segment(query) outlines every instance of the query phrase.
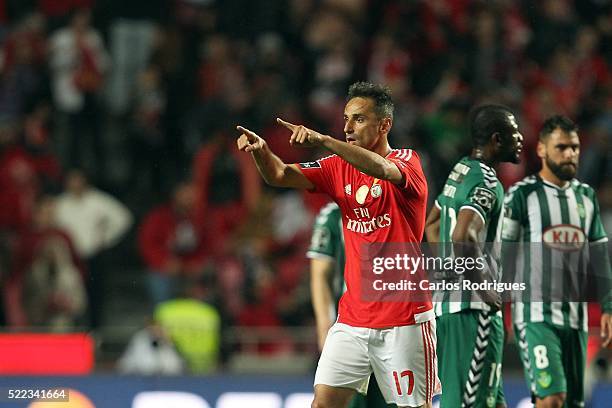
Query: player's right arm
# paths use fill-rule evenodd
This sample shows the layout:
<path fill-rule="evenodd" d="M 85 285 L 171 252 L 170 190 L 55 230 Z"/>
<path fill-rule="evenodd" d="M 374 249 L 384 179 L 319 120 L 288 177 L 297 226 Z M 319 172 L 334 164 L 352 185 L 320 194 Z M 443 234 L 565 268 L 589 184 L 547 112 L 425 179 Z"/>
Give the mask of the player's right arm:
<path fill-rule="evenodd" d="M 359 146 L 354 146 L 348 143 L 340 141 L 330 136 L 322 134 L 304 126 L 292 124 L 277 117 L 277 122 L 292 132 L 290 139 L 290 144 L 295 146 L 308 147 L 320 146 L 343 159 L 361 172 L 370 176 L 383 180 L 387 180 L 395 184 L 402 185 L 406 184 L 406 175 L 398 166 L 401 161 L 397 162 L 393 160 L 389 160 L 374 152 Z M 406 162 L 400 165 L 405 166 Z"/>
<path fill-rule="evenodd" d="M 311 258 L 310 270 L 311 272 L 310 278 L 311 294 L 313 308 L 315 316 L 317 333 L 317 338 L 319 350 L 322 350 L 329 329 L 332 325 L 334 320 L 334 300 L 331 288 L 329 284 L 330 278 L 334 271 L 335 264 L 333 259 L 324 257 L 316 258 Z"/>
<path fill-rule="evenodd" d="M 425 225 L 425 234 L 428 244 L 427 248 L 431 253 L 432 256 L 438 256 L 438 250 L 437 245 L 440 241 L 440 233 L 441 211 L 438 205 L 438 203 L 436 200 L 435 204 L 430 211 L 427 217 Z"/>
<path fill-rule="evenodd" d="M 429 213 L 426 220 L 425 227 L 425 232 L 428 243 L 434 244 L 440 242 L 440 228 L 441 212 L 439 207 L 435 204 L 432 208 Z"/>
<path fill-rule="evenodd" d="M 502 223 L 502 231 L 501 235 L 502 241 L 502 281 L 508 283 L 515 283 L 517 272 L 517 261 L 519 254 L 519 242 L 522 232 L 522 227 L 526 214 L 526 205 L 524 195 L 520 189 L 520 185 L 515 185 L 508 190 L 504 200 L 504 217 Z"/>
<path fill-rule="evenodd" d="M 478 244 L 478 237 L 485 225 L 481 216 L 474 210 L 464 208 L 459 211 L 457 218 L 457 222 L 452 234 L 452 239 L 453 243 L 463 243 Z"/>
<path fill-rule="evenodd" d="M 271 151 L 264 139 L 259 136 L 255 133 L 241 126 L 237 126 L 237 130 L 241 132 L 240 136 L 237 140 L 237 146 L 240 151 L 249 152 L 252 154 L 257 168 L 265 182 L 271 186 L 304 189 L 313 189 L 315 186 L 301 171 L 296 164 L 286 164 L 276 155 Z"/>

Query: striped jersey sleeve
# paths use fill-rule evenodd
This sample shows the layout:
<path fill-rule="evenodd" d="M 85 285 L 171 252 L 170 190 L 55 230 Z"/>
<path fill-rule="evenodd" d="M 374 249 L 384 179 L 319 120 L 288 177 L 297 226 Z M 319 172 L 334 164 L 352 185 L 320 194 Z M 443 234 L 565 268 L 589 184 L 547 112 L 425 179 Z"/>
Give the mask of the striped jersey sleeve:
<path fill-rule="evenodd" d="M 593 215 L 588 238 L 590 242 L 608 242 L 608 237 L 604 228 L 603 223 L 601 217 L 599 204 L 594 189 L 590 188 L 592 194 L 589 194 L 592 198 L 594 208 Z"/>
<path fill-rule="evenodd" d="M 421 193 L 427 193 L 427 185 L 418 153 L 412 149 L 396 149 L 386 158 L 395 164 L 402 174 L 405 180 L 402 187 L 406 190 Z"/>
<path fill-rule="evenodd" d="M 470 172 L 471 183 L 466 183 L 469 187 L 469 192 L 465 195 L 463 200 L 457 203 L 459 211 L 464 208 L 468 208 L 476 211 L 481 217 L 484 224 L 487 224 L 491 217 L 491 214 L 498 204 L 498 200 L 496 190 L 498 184 L 498 180 L 494 171 L 489 167 L 481 163 L 477 163 L 480 168 L 477 172 L 478 166 Z"/>
<path fill-rule="evenodd" d="M 337 204 L 333 203 L 329 203 L 321 209 L 315 220 L 309 248 L 307 253 L 307 257 L 312 259 L 327 258 L 334 261 L 338 256 L 342 243 L 341 234 L 342 232 L 339 227 L 339 208 Z"/>

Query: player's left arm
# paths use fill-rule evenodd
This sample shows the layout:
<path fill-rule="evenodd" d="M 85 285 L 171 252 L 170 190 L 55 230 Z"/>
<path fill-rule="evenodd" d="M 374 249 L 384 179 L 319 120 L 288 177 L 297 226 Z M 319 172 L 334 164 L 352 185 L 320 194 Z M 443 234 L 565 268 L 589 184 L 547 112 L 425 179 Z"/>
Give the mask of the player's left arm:
<path fill-rule="evenodd" d="M 346 143 L 327 135 L 324 135 L 301 125 L 292 124 L 281 119 L 277 118 L 278 123 L 282 125 L 292 132 L 290 139 L 290 144 L 298 146 L 307 147 L 320 146 L 339 156 L 360 171 L 368 175 L 382 180 L 386 180 L 396 184 L 401 185 L 405 183 L 405 176 L 394 162 L 364 148 Z"/>
<path fill-rule="evenodd" d="M 591 270 L 596 274 L 597 287 L 599 292 L 600 305 L 602 309 L 601 324 L 600 323 L 603 346 L 607 347 L 612 344 L 612 276 L 608 251 L 607 240 L 601 241 L 591 242 L 590 255 L 592 266 Z"/>
<path fill-rule="evenodd" d="M 597 286 L 599 293 L 600 304 L 602 309 L 601 324 L 601 336 L 604 348 L 612 344 L 612 270 L 610 263 L 608 248 L 608 237 L 601 221 L 599 204 L 595 194 L 593 194 L 594 210 L 594 214 L 590 229 L 589 238 L 591 269 L 596 275 Z"/>

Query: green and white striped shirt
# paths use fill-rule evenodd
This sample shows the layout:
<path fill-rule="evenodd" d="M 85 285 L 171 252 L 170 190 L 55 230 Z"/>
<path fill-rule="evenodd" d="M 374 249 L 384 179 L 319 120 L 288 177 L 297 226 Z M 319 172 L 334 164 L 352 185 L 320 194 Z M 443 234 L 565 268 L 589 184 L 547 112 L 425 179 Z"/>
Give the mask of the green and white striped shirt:
<path fill-rule="evenodd" d="M 331 260 L 336 263 L 335 273 L 331 277 L 330 287 L 332 288 L 336 303 L 337 304 L 341 296 L 346 290 L 346 285 L 344 279 L 345 251 L 341 211 L 336 203 L 329 203 L 320 210 L 316 218 L 309 248 L 306 256 L 311 259 L 316 258 L 323 258 Z"/>
<path fill-rule="evenodd" d="M 503 205 L 504 191 L 494 169 L 479 161 L 465 156 L 455 165 L 446 182 L 442 192 L 437 198 L 435 204 L 440 210 L 440 241 L 441 257 L 447 257 L 452 256 L 452 234 L 457 222 L 457 216 L 462 209 L 468 209 L 476 212 L 482 219 L 484 226 L 478 238 L 483 253 L 489 254 L 490 280 L 500 278 L 500 240 L 503 215 Z M 435 291 L 433 299 L 435 303 L 434 307 L 437 316 L 448 313 L 454 313 L 470 309 L 489 310 L 489 306 L 482 301 L 476 292 L 468 291 Z M 461 283 L 463 276 L 458 274 L 455 278 Z"/>
<path fill-rule="evenodd" d="M 514 322 L 518 324 L 529 322 L 547 322 L 560 327 L 587 330 L 588 320 L 586 302 L 568 300 L 581 300 L 572 295 L 572 291 L 584 283 L 579 281 L 586 276 L 586 268 L 589 261 L 589 247 L 593 244 L 605 244 L 608 239 L 600 218 L 599 207 L 595 192 L 591 187 L 574 179 L 561 188 L 544 180 L 537 174 L 526 178 L 511 187 L 505 197 L 505 214 L 502 237 L 504 244 L 504 264 L 511 268 L 516 266 L 514 282 L 525 282 L 527 288 L 513 305 Z M 609 282 L 611 272 L 606 249 L 602 269 L 596 272 Z M 609 309 L 610 304 L 604 304 L 604 309 Z"/>

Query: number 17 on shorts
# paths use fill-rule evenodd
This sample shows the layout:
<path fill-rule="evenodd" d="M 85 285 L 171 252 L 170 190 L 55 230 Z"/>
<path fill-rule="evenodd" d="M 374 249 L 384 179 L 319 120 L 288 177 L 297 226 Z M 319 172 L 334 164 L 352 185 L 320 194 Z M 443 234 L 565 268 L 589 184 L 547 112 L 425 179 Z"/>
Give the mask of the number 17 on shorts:
<path fill-rule="evenodd" d="M 370 373 L 374 373 L 381 392 L 386 402 L 404 406 L 419 406 L 432 400 L 433 396 L 442 392 L 437 373 L 436 340 L 435 319 L 419 324 L 379 329 L 355 327 L 337 322 L 330 330 L 324 346 L 315 377 L 315 384 L 325 384 L 330 386 L 352 388 L 359 392 L 366 393 Z"/>

